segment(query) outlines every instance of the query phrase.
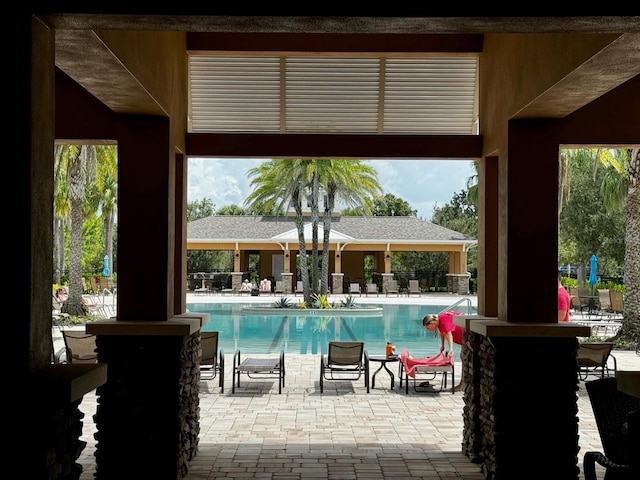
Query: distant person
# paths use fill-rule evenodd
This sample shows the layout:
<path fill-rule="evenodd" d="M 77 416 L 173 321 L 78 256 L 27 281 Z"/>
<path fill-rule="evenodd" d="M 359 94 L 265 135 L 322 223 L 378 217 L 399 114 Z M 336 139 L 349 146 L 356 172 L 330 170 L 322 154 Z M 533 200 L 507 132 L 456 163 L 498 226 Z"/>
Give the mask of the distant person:
<path fill-rule="evenodd" d="M 260 282 L 260 291 L 263 292 L 270 292 L 271 290 L 271 283 L 269 279 L 265 278 Z"/>
<path fill-rule="evenodd" d="M 53 299 L 53 306 L 55 310 L 61 310 L 64 303 L 67 297 L 66 292 L 64 288 L 58 288 L 55 293 Z"/>
<path fill-rule="evenodd" d="M 56 298 L 59 302 L 60 304 L 64 303 L 64 302 L 67 298 L 66 290 L 63 288 L 61 287 L 57 289 L 56 294 Z"/>
<path fill-rule="evenodd" d="M 449 312 L 451 311 L 438 314 L 434 314 L 426 315 L 423 319 L 423 327 L 430 331 L 434 332 L 439 331 L 441 342 L 440 352 L 445 352 L 445 338 L 449 348 L 447 353 L 450 357 L 454 355 L 454 343 L 460 345 L 460 355 L 462 361 L 462 350 L 464 346 L 464 328 L 453 323 L 453 316 L 462 314 L 460 312 Z M 460 391 L 464 388 L 464 381 L 461 375 L 461 380 L 459 384 L 453 388 L 455 392 Z"/>
<path fill-rule="evenodd" d="M 244 280 L 241 286 L 241 291 L 251 291 L 252 285 L 249 281 L 248 279 L 244 279 Z"/>
<path fill-rule="evenodd" d="M 558 270 L 558 322 L 568 322 L 570 319 L 570 311 L 571 299 L 569 294 L 562 284 L 562 272 Z"/>

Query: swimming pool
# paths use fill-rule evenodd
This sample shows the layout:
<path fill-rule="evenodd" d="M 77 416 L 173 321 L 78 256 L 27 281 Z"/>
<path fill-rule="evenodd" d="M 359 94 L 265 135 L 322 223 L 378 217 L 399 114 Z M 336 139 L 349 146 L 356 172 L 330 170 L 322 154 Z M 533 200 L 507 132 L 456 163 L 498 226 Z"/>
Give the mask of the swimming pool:
<path fill-rule="evenodd" d="M 421 326 L 424 315 L 443 311 L 447 305 L 419 305 L 371 304 L 366 306 L 382 308 L 382 312 L 374 312 L 369 316 L 360 312 L 355 316 L 349 316 L 348 311 L 332 310 L 308 312 L 296 309 L 282 309 L 267 315 L 241 311 L 250 304 L 234 303 L 190 303 L 186 305 L 190 312 L 210 313 L 210 321 L 202 330 L 219 332 L 219 347 L 226 354 L 233 354 L 238 348 L 244 353 L 257 353 L 270 354 L 275 353 L 318 354 L 332 340 L 348 341 L 353 340 L 364 341 L 369 355 L 384 354 L 387 340 L 391 342 L 399 353 L 406 348 L 415 357 L 437 354 L 440 348 L 440 340 Z M 455 345 L 457 357 L 459 347 Z"/>

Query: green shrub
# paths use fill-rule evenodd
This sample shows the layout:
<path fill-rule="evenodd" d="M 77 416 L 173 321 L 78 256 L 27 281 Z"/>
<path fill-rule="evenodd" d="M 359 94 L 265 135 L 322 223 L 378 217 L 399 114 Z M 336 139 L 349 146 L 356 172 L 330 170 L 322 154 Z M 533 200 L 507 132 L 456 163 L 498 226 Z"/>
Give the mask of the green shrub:
<path fill-rule="evenodd" d="M 281 298 L 273 302 L 272 306 L 275 308 L 291 308 L 293 305 L 291 301 L 286 297 L 281 297 Z"/>
<path fill-rule="evenodd" d="M 314 302 L 314 306 L 315 308 L 324 309 L 331 309 L 332 307 L 328 299 L 328 296 L 323 294 L 316 294 L 313 296 Z"/>
<path fill-rule="evenodd" d="M 355 308 L 359 305 L 357 305 L 354 297 L 350 295 L 345 297 L 345 299 L 341 301 L 341 306 L 345 308 Z"/>

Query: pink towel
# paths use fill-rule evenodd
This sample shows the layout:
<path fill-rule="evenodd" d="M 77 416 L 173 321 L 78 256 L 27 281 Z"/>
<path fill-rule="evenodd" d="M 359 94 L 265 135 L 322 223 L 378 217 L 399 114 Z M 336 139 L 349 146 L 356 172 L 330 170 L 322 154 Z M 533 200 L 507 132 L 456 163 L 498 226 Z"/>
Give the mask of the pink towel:
<path fill-rule="evenodd" d="M 455 360 L 453 356 L 448 357 L 442 352 L 434 356 L 417 359 L 412 357 L 405 348 L 401 353 L 400 360 L 403 364 L 403 367 L 409 377 L 415 377 L 415 366 L 443 366 L 454 365 Z"/>

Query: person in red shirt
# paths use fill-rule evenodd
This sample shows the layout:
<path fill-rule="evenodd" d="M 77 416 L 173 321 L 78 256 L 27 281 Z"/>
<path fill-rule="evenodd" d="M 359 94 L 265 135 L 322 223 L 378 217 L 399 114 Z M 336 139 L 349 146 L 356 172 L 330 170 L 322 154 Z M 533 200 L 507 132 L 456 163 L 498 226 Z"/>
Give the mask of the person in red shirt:
<path fill-rule="evenodd" d="M 461 360 L 462 358 L 462 349 L 464 346 L 464 328 L 453 323 L 453 317 L 462 314 L 461 312 L 455 312 L 447 311 L 436 315 L 432 314 L 428 315 L 423 318 L 423 327 L 432 332 L 439 332 L 441 340 L 440 352 L 444 352 L 445 348 L 445 339 L 448 344 L 448 355 L 453 356 L 454 354 L 453 347 L 454 343 L 460 345 L 461 349 Z M 464 382 L 462 378 L 460 382 L 454 389 L 454 391 L 461 391 L 464 387 Z"/>
<path fill-rule="evenodd" d="M 558 322 L 568 322 L 570 319 L 570 311 L 571 299 L 569 294 L 561 283 L 562 275 L 561 271 L 558 271 Z"/>

